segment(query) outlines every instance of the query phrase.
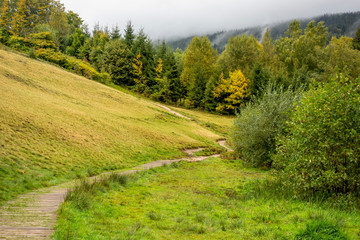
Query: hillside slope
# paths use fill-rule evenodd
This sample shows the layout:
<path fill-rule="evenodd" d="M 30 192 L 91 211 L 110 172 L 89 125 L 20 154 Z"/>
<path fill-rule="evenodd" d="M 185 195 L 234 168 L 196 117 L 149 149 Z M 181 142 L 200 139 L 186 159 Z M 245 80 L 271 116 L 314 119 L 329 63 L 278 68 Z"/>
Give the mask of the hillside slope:
<path fill-rule="evenodd" d="M 184 155 L 180 150 L 185 148 L 201 146 L 212 146 L 217 147 L 215 140 L 221 138 L 217 134 L 199 126 L 195 122 L 173 116 L 150 101 L 132 96 L 62 70 L 56 67 L 9 52 L 0 49 L 0 201 L 11 198 L 17 194 L 32 189 L 52 185 L 81 176 L 94 175 L 104 171 L 126 168 L 155 160 L 176 158 Z"/>

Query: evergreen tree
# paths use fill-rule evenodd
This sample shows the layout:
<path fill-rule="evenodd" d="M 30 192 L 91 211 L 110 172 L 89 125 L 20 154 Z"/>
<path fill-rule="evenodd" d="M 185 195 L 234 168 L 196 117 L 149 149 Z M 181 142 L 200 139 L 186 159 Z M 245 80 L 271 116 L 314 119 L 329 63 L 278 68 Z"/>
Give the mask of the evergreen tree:
<path fill-rule="evenodd" d="M 132 66 L 133 58 L 132 60 L 132 55 L 130 50 L 126 44 L 118 40 L 114 40 L 107 43 L 104 49 L 104 51 L 101 57 L 101 64 L 103 69 L 111 75 L 112 79 L 116 84 L 121 85 L 133 85 L 133 78 L 129 73 L 133 71 Z"/>
<path fill-rule="evenodd" d="M 80 52 L 81 48 L 85 43 L 86 38 L 85 34 L 80 30 L 82 29 L 76 28 L 74 34 L 70 36 L 69 41 L 69 45 L 71 46 L 67 47 L 66 52 L 68 54 L 76 57 L 80 57 Z"/>
<path fill-rule="evenodd" d="M 110 37 L 104 32 L 99 29 L 96 25 L 93 31 L 95 33 L 93 36 L 93 37 L 90 42 L 91 50 L 89 57 L 90 62 L 94 64 L 99 71 L 101 69 L 101 65 L 100 56 L 103 54 L 105 46 L 110 40 Z"/>
<path fill-rule="evenodd" d="M 136 35 L 135 37 L 133 26 L 130 20 L 127 24 L 125 31 L 124 29 L 125 33 L 125 34 L 124 38 L 125 42 L 131 50 L 133 45 Z"/>
<path fill-rule="evenodd" d="M 120 30 L 117 24 L 112 30 L 111 33 L 111 40 L 119 40 L 121 37 Z"/>
<path fill-rule="evenodd" d="M 156 66 L 155 57 L 155 51 L 153 45 L 151 41 L 147 36 L 142 29 L 141 29 L 136 37 L 135 41 L 133 42 L 132 51 L 134 55 L 134 56 L 138 56 L 140 53 L 142 65 L 142 74 L 144 79 L 145 77 L 146 81 L 146 89 L 143 89 L 150 92 L 152 91 L 152 87 L 156 85 L 155 75 L 156 76 L 155 70 Z M 126 37 L 125 39 L 125 44 L 126 42 Z"/>

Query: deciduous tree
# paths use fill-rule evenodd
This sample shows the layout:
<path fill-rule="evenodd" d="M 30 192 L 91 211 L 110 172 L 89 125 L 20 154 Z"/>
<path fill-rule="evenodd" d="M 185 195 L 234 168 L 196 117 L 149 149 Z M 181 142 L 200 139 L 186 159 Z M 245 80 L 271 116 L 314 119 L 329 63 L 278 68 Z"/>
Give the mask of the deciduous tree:
<path fill-rule="evenodd" d="M 183 71 L 181 75 L 181 82 L 187 89 L 189 99 L 193 107 L 204 107 L 204 95 L 207 83 L 215 71 L 216 56 L 217 56 L 216 52 L 213 48 L 210 41 L 206 36 L 201 38 L 197 36 L 193 38 L 189 45 L 184 53 L 182 61 L 183 63 Z"/>
<path fill-rule="evenodd" d="M 223 73 L 220 76 L 219 83 L 214 89 L 213 93 L 214 93 L 215 98 L 219 98 L 223 99 L 223 102 L 219 102 L 217 106 L 216 110 L 221 112 L 226 111 L 232 112 L 243 104 L 245 99 L 247 99 L 250 95 L 250 80 L 244 76 L 241 70 L 236 70 L 229 73 L 229 78 L 225 78 Z"/>

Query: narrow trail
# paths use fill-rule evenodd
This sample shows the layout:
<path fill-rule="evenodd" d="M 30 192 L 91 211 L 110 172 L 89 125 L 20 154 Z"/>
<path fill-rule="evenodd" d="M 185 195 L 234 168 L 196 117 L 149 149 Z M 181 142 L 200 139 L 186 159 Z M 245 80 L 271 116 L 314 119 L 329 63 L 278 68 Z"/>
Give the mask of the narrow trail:
<path fill-rule="evenodd" d="M 37 190 L 30 193 L 24 194 L 9 202 L 4 206 L 0 207 L 0 240 L 23 240 L 27 239 L 32 240 L 49 239 L 53 233 L 57 218 L 57 211 L 61 203 L 63 202 L 67 192 L 70 189 L 74 186 L 75 181 L 67 183 L 44 189 Z M 136 173 L 136 172 L 171 164 L 175 162 L 185 161 L 192 162 L 202 161 L 212 157 L 218 157 L 221 155 L 201 156 L 194 156 L 193 154 L 199 151 L 203 150 L 203 148 L 184 150 L 184 152 L 189 156 L 185 158 L 170 160 L 160 160 L 138 166 L 130 170 L 117 173 L 123 175 Z M 157 105 L 178 116 L 190 120 L 192 120 L 162 105 L 158 104 Z M 229 151 L 232 150 L 225 146 L 226 140 L 219 140 L 218 143 Z M 100 178 L 110 173 L 104 173 L 98 176 L 89 179 Z"/>

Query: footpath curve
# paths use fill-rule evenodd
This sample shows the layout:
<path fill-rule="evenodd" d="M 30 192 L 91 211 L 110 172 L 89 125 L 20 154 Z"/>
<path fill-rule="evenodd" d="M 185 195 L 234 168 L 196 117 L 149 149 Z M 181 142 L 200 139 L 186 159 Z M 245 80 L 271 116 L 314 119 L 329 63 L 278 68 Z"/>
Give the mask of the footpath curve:
<path fill-rule="evenodd" d="M 38 190 L 25 194 L 21 195 L 0 208 L 0 240 L 17 240 L 30 239 L 32 240 L 49 239 L 53 233 L 57 218 L 57 211 L 61 203 L 63 202 L 67 192 L 73 186 L 75 181 L 48 188 Z M 193 153 L 203 150 L 203 148 L 184 150 L 184 152 L 189 156 L 185 158 L 170 160 L 160 160 L 138 166 L 130 170 L 117 173 L 120 174 L 132 174 L 140 171 L 172 164 L 175 162 L 186 161 L 191 162 L 202 161 L 211 157 L 218 157 L 221 155 L 201 156 L 193 157 Z M 190 120 L 191 119 L 180 114 L 163 105 L 157 104 L 157 106 L 161 107 L 175 115 Z M 225 140 L 219 140 L 218 143 L 229 151 L 231 150 L 225 146 Z M 104 173 L 94 178 L 100 178 L 108 173 Z"/>

